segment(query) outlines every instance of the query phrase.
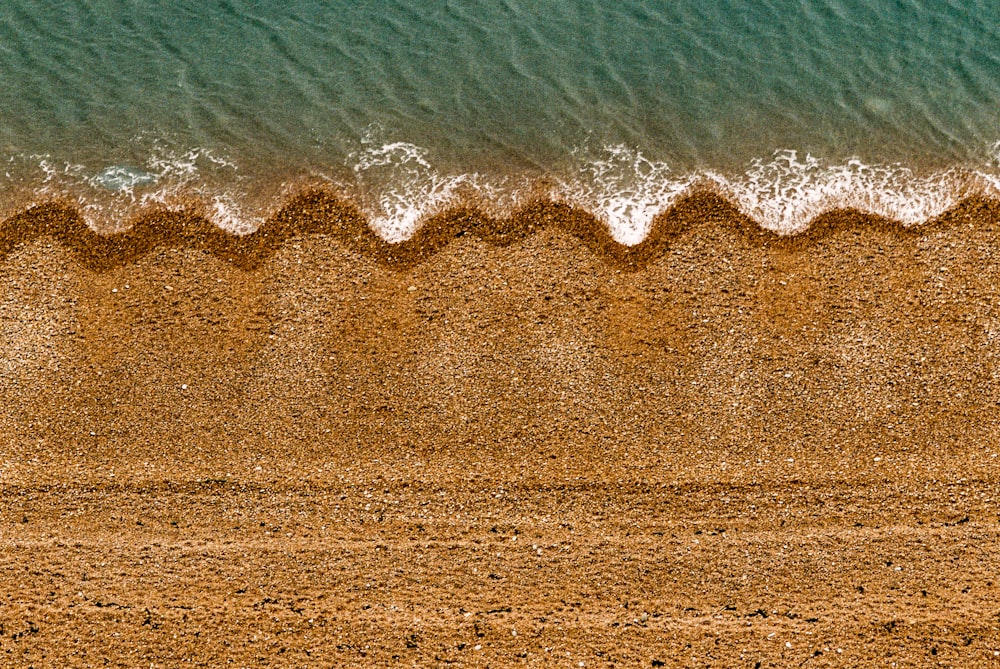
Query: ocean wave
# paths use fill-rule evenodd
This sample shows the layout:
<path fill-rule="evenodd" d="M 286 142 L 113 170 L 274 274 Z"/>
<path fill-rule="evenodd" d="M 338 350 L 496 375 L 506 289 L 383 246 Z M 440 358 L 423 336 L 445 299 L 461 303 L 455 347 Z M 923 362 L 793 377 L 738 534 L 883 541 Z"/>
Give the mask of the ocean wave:
<path fill-rule="evenodd" d="M 811 245 L 839 231 L 893 236 L 904 244 L 921 234 L 922 226 L 891 225 L 876 215 L 841 210 L 825 214 L 821 223 L 797 235 L 783 236 L 755 225 L 730 200 L 706 188 L 684 196 L 654 219 L 646 237 L 636 245 L 622 245 L 593 213 L 550 199 L 532 201 L 504 217 L 496 218 L 470 207 L 452 208 L 431 216 L 405 241 L 389 243 L 377 233 L 354 201 L 341 199 L 329 189 L 313 188 L 295 194 L 253 231 L 237 235 L 219 225 L 219 217 L 231 214 L 227 209 L 212 219 L 205 210 L 191 208 L 183 210 L 151 209 L 136 218 L 128 228 L 112 234 L 99 234 L 85 223 L 84 212 L 70 203 L 52 202 L 38 204 L 0 221 L 0 262 L 20 246 L 42 237 L 68 248 L 80 261 L 96 270 L 127 264 L 158 248 L 194 248 L 247 269 L 257 267 L 291 240 L 306 235 L 320 235 L 358 254 L 401 268 L 421 263 L 459 238 L 477 238 L 491 245 L 505 246 L 522 241 L 547 228 L 574 237 L 593 252 L 626 268 L 637 268 L 664 254 L 687 235 L 702 235 L 709 225 L 715 234 L 737 235 L 751 244 L 781 244 L 807 252 Z M 1000 200 L 973 196 L 962 200 L 934 221 L 929 232 L 956 225 L 995 228 L 1000 222 Z"/>
<path fill-rule="evenodd" d="M 613 238 L 620 243 L 629 246 L 636 245 L 646 238 L 655 217 L 667 209 L 704 177 L 696 173 L 678 175 L 668 164 L 648 159 L 641 153 L 622 144 L 602 148 L 597 154 L 578 153 L 578 165 L 571 176 L 562 180 L 556 194 L 558 198 L 591 212 L 607 225 Z"/>
<path fill-rule="evenodd" d="M 506 217 L 534 201 L 549 201 L 586 212 L 605 227 L 612 240 L 627 247 L 642 244 L 657 219 L 683 198 L 704 190 L 716 193 L 764 229 L 784 236 L 804 232 L 815 218 L 833 210 L 848 209 L 913 226 L 934 219 L 967 197 L 1000 198 L 1000 170 L 991 165 L 922 173 L 903 165 L 868 165 L 857 159 L 834 163 L 792 150 L 779 151 L 766 160 L 755 160 L 740 174 L 723 174 L 710 169 L 679 171 L 622 144 L 574 153 L 564 166 L 547 174 L 491 174 L 450 171 L 435 164 L 427 149 L 407 142 L 368 140 L 348 156 L 348 169 L 333 173 L 310 169 L 296 176 L 252 174 L 230 158 L 205 148 L 179 150 L 154 143 L 145 160 L 132 164 L 118 163 L 95 169 L 40 153 L 10 157 L 1 190 L 0 216 L 8 217 L 42 202 L 64 202 L 78 209 L 86 225 L 102 235 L 121 233 L 146 212 L 158 209 L 196 214 L 228 233 L 243 237 L 257 230 L 297 193 L 313 187 L 325 188 L 342 200 L 351 201 L 373 230 L 385 243 L 396 244 L 410 240 L 431 217 L 455 208 L 472 208 L 494 218 Z"/>
<path fill-rule="evenodd" d="M 448 206 L 458 204 L 462 189 L 480 190 L 485 179 L 475 174 L 445 174 L 435 169 L 429 159 L 427 149 L 405 142 L 380 143 L 365 139 L 361 150 L 353 153 L 349 156 L 356 181 L 355 189 L 369 218 L 370 224 L 384 240 L 390 243 L 398 243 L 410 238 L 426 217 Z"/>
<path fill-rule="evenodd" d="M 710 176 L 722 191 L 731 197 L 742 211 L 768 229 L 783 234 L 794 234 L 805 229 L 814 218 L 833 209 L 854 209 L 911 225 L 937 217 L 973 191 L 974 178 L 972 173 L 954 169 L 922 176 L 907 167 L 899 165 L 869 165 L 856 159 L 839 164 L 829 164 L 809 155 L 800 158 L 795 150 L 780 151 L 769 161 L 754 161 L 746 173 L 736 178 Z"/>
<path fill-rule="evenodd" d="M 588 211 L 606 226 L 617 243 L 632 247 L 646 239 L 654 220 L 687 194 L 706 189 L 718 192 L 764 228 L 782 235 L 802 233 L 816 217 L 836 209 L 853 209 L 911 226 L 933 219 L 969 196 L 993 197 L 1000 193 L 1000 176 L 986 165 L 981 169 L 956 168 L 923 174 L 903 165 L 871 165 L 855 159 L 836 164 L 793 150 L 778 151 L 768 160 L 754 160 L 742 174 L 726 175 L 710 169 L 680 172 L 664 162 L 648 159 L 640 152 L 620 144 L 576 153 L 568 169 L 553 175 L 495 176 L 472 173 L 448 173 L 435 169 L 424 150 L 411 144 L 389 143 L 355 155 L 355 172 L 359 175 L 362 209 L 376 232 L 387 242 L 396 243 L 409 239 L 426 219 L 443 210 L 472 202 L 494 216 L 500 216 L 540 196 Z"/>

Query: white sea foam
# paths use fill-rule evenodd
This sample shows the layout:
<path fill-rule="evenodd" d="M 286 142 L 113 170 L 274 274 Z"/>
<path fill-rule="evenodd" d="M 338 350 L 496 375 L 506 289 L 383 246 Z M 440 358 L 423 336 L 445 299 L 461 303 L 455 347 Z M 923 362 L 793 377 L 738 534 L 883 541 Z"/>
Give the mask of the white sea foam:
<path fill-rule="evenodd" d="M 839 164 L 826 163 L 809 155 L 801 159 L 795 150 L 778 151 L 770 161 L 755 160 L 743 176 L 735 178 L 709 175 L 719 188 L 746 214 L 768 229 L 781 234 L 792 234 L 802 231 L 817 216 L 832 209 L 851 208 L 899 221 L 905 225 L 918 224 L 940 214 L 957 203 L 969 189 L 969 175 L 952 170 L 920 177 L 907 167 L 896 165 L 868 165 L 856 159 Z"/>
<path fill-rule="evenodd" d="M 976 181 L 980 184 L 984 195 L 994 198 L 1000 199 L 1000 177 L 996 174 L 990 174 L 979 171 L 976 175 Z"/>
<path fill-rule="evenodd" d="M 27 160 L 36 161 L 38 169 L 44 176 L 41 183 L 43 187 L 51 187 L 68 179 L 78 179 L 86 173 L 86 167 L 80 164 L 66 161 L 59 161 L 47 154 L 31 154 Z"/>
<path fill-rule="evenodd" d="M 119 163 L 95 170 L 82 164 L 54 160 L 50 155 L 33 154 L 20 161 L 21 180 L 35 180 L 34 200 L 58 199 L 76 203 L 86 224 L 93 230 L 105 234 L 122 231 L 136 215 L 144 209 L 156 207 L 178 209 L 200 201 L 210 219 L 221 228 L 235 234 L 246 234 L 260 225 L 262 218 L 248 213 L 250 209 L 247 205 L 249 188 L 242 185 L 236 163 L 206 148 L 177 149 L 155 139 L 150 143 L 146 141 L 147 157 L 135 164 Z"/>
<path fill-rule="evenodd" d="M 222 194 L 213 197 L 208 209 L 208 219 L 219 228 L 237 236 L 244 236 L 257 230 L 264 221 L 264 217 L 250 213 L 232 195 Z"/>
<path fill-rule="evenodd" d="M 1000 198 L 1000 140 L 992 145 L 989 156 L 989 162 L 986 169 L 975 172 L 975 182 L 984 195 L 995 198 Z"/>
<path fill-rule="evenodd" d="M 362 149 L 351 154 L 352 168 L 362 194 L 362 206 L 371 226 L 382 238 L 391 243 L 404 241 L 412 236 L 423 220 L 459 198 L 459 192 L 464 187 L 476 189 L 479 180 L 475 174 L 446 175 L 439 172 L 430 162 L 427 150 L 414 144 L 403 142 L 380 143 L 367 138 Z"/>
<path fill-rule="evenodd" d="M 613 238 L 620 243 L 631 246 L 640 243 L 648 234 L 655 217 L 668 208 L 700 178 L 697 173 L 677 174 L 666 163 L 651 161 L 640 152 L 623 145 L 604 147 L 592 157 L 578 151 L 577 173 L 561 181 L 557 196 L 571 204 L 588 210 L 607 225 Z"/>
<path fill-rule="evenodd" d="M 91 183 L 116 193 L 131 192 L 137 187 L 155 184 L 157 180 L 156 175 L 127 165 L 114 165 L 106 168 L 90 178 Z"/>
<path fill-rule="evenodd" d="M 149 169 L 160 179 L 173 178 L 182 181 L 187 181 L 200 175 L 222 171 L 237 172 L 239 168 L 236 162 L 208 148 L 200 147 L 179 150 L 154 140 L 153 149 L 147 163 Z"/>
<path fill-rule="evenodd" d="M 145 166 L 155 175 L 157 187 L 142 193 L 137 199 L 138 205 L 143 208 L 158 205 L 170 208 L 190 205 L 192 200 L 201 203 L 208 219 L 215 225 L 226 232 L 240 236 L 252 233 L 262 225 L 266 217 L 262 214 L 264 208 L 256 205 L 261 195 L 252 196 L 255 186 L 249 177 L 243 177 L 235 161 L 210 149 L 201 147 L 179 150 L 155 142 L 155 149 Z"/>
<path fill-rule="evenodd" d="M 788 150 L 752 162 L 744 172 L 676 171 L 669 164 L 649 159 L 639 151 L 619 145 L 577 151 L 564 172 L 546 175 L 540 183 L 525 175 L 489 175 L 449 171 L 434 162 L 428 149 L 403 141 L 383 141 L 372 134 L 348 157 L 349 179 L 326 178 L 354 196 L 374 231 L 389 243 L 408 240 L 428 217 L 450 206 L 471 203 L 498 217 L 511 213 L 531 194 L 552 197 L 590 212 L 607 225 L 612 238 L 625 245 L 636 245 L 646 238 L 655 218 L 697 187 L 711 186 L 763 227 L 779 234 L 794 234 L 806 228 L 814 218 L 834 208 L 852 208 L 913 226 L 935 217 L 970 195 L 980 194 L 1000 199 L 1000 142 L 978 170 L 958 168 L 921 175 L 902 165 L 868 165 L 857 159 L 834 163 Z M 152 141 L 146 158 L 131 164 L 125 161 L 98 169 L 40 154 L 21 154 L 5 160 L 6 192 L 14 192 L 18 184 L 32 184 L 34 202 L 59 198 L 76 204 L 89 227 L 101 233 L 117 232 L 128 226 L 137 214 L 147 208 L 198 208 L 218 227 L 237 236 L 251 233 L 265 221 L 266 213 L 281 205 L 282 191 L 273 184 L 263 184 L 239 168 L 236 161 L 205 148 L 178 148 Z"/>

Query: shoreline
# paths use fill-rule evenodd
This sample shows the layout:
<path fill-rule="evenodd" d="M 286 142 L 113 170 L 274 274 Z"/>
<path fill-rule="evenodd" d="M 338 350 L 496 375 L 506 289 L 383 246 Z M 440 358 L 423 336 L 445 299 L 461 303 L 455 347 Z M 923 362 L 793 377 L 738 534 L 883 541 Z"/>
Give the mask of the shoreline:
<path fill-rule="evenodd" d="M 283 171 L 276 167 L 243 170 L 206 152 L 208 165 L 198 166 L 199 150 L 192 150 L 191 164 L 164 162 L 153 173 L 125 165 L 108 167 L 99 175 L 86 176 L 79 166 L 64 175 L 46 172 L 44 179 L 15 178 L 0 195 L 0 219 L 14 218 L 33 208 L 60 206 L 72 209 L 87 226 L 102 236 L 118 235 L 146 219 L 165 216 L 200 217 L 229 234 L 247 236 L 315 194 L 335 202 L 331 207 L 362 216 L 383 241 L 394 244 L 408 240 L 430 221 L 465 211 L 488 221 L 524 217 L 524 210 L 549 205 L 571 209 L 599 220 L 617 242 L 630 247 L 644 241 L 656 219 L 666 216 L 680 203 L 707 195 L 719 198 L 761 227 L 783 236 L 804 232 L 815 219 L 846 209 L 912 226 L 940 217 L 966 200 L 1000 199 L 1000 178 L 992 162 L 926 170 L 900 164 L 867 164 L 857 159 L 831 163 L 790 150 L 777 151 L 767 160 L 756 160 L 731 173 L 710 168 L 675 170 L 667 164 L 648 160 L 641 153 L 619 145 L 552 171 L 508 172 L 444 172 L 423 158 L 420 147 L 392 144 L 382 148 L 387 154 L 356 165 L 355 169 Z"/>
<path fill-rule="evenodd" d="M 829 210 L 812 218 L 804 229 L 788 235 L 764 228 L 725 197 L 709 189 L 697 189 L 684 196 L 654 218 L 644 239 L 630 246 L 616 241 L 605 223 L 594 214 L 565 202 L 547 199 L 534 199 L 506 216 L 491 216 L 475 205 L 450 207 L 427 217 L 406 241 L 388 243 L 378 234 L 356 204 L 322 188 L 306 188 L 295 195 L 251 233 L 236 235 L 212 224 L 202 207 L 150 208 L 130 221 L 123 231 L 102 235 L 86 225 L 78 208 L 55 200 L 26 208 L 0 222 L 0 258 L 6 257 L 18 246 L 45 237 L 61 243 L 79 260 L 94 270 L 130 263 L 158 248 L 189 248 L 202 250 L 251 270 L 293 238 L 315 235 L 328 236 L 348 245 L 352 250 L 389 265 L 404 267 L 419 263 L 467 234 L 501 247 L 515 243 L 548 228 L 562 230 L 614 264 L 635 269 L 662 255 L 673 240 L 694 234 L 706 226 L 716 225 L 764 245 L 808 246 L 831 235 L 853 228 L 884 231 L 898 237 L 919 237 L 946 228 L 965 225 L 994 226 L 1000 216 L 1000 200 L 975 196 L 963 198 L 944 212 L 916 224 L 907 224 L 852 208 Z"/>
<path fill-rule="evenodd" d="M 121 236 L 98 237 L 65 207 L 49 205 L 1 224 L 0 351 L 0 657 L 13 665 L 66 666 L 110 662 L 369 666 L 387 664 L 724 666 L 883 666 L 887 663 L 992 666 L 998 658 L 1000 584 L 988 567 L 1000 558 L 997 314 L 1000 297 L 1000 204 L 972 198 L 936 221 L 912 228 L 851 212 L 828 214 L 799 236 L 768 233 L 717 196 L 699 195 L 677 204 L 639 247 L 623 247 L 591 216 L 548 202 L 497 222 L 465 212 L 432 220 L 407 244 L 387 245 L 345 204 L 319 192 L 289 205 L 253 237 L 230 237 L 198 217 L 154 217 Z"/>

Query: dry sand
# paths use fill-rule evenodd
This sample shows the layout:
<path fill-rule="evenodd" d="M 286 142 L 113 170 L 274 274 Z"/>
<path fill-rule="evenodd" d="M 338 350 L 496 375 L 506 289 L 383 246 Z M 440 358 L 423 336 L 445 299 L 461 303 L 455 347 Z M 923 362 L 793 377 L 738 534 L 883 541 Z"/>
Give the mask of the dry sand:
<path fill-rule="evenodd" d="M 642 246 L 626 252 L 584 214 L 543 202 L 500 222 L 462 210 L 432 220 L 412 242 L 392 248 L 377 241 L 354 210 L 322 192 L 306 192 L 249 239 L 226 238 L 192 214 L 151 214 L 120 238 L 95 238 L 71 210 L 51 204 L 0 223 L 0 665 L 13 667 L 154 666 L 689 666 L 693 667 L 1000 666 L 1000 206 L 973 199 L 912 231 L 849 211 L 825 215 L 804 235 L 785 240 L 763 232 L 714 195 L 699 193 L 670 211 Z"/>

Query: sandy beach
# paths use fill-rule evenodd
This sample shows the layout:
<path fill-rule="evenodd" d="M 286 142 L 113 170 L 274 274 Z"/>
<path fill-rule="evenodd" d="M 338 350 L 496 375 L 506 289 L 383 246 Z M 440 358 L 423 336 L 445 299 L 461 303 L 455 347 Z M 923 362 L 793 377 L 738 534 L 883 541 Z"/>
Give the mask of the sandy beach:
<path fill-rule="evenodd" d="M 658 219 L 647 241 L 630 249 L 615 244 L 598 221 L 565 205 L 537 202 L 500 221 L 467 209 L 442 213 L 401 246 L 381 243 L 354 208 L 321 191 L 305 191 L 248 238 L 226 236 L 192 212 L 151 213 L 119 237 L 97 237 L 71 208 L 49 203 L 0 222 L 0 667 L 325 666 L 1000 667 L 1000 203 L 971 198 L 936 220 L 911 228 L 848 210 L 825 214 L 800 236 L 777 238 L 712 193 L 692 194 Z"/>

